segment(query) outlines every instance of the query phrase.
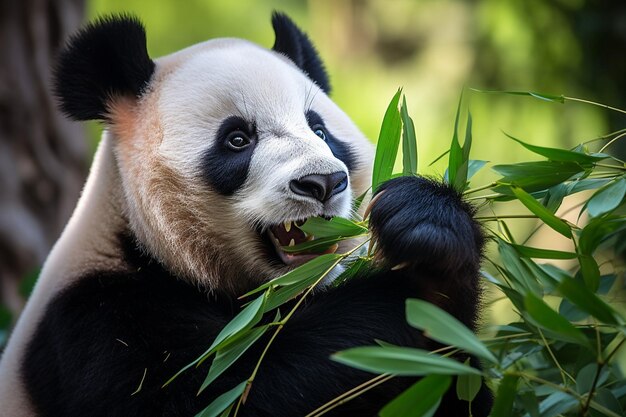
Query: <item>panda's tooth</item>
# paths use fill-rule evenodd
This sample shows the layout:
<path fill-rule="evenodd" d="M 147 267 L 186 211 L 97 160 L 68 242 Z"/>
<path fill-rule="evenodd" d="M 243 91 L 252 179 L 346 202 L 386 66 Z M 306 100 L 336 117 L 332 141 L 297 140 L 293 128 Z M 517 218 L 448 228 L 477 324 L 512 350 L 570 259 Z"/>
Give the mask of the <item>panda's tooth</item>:
<path fill-rule="evenodd" d="M 288 232 L 289 232 L 291 228 L 292 224 L 292 222 L 290 221 L 288 221 L 284 223 L 284 227 L 287 233 Z"/>
<path fill-rule="evenodd" d="M 295 246 L 295 240 L 293 239 L 291 239 L 288 246 Z"/>

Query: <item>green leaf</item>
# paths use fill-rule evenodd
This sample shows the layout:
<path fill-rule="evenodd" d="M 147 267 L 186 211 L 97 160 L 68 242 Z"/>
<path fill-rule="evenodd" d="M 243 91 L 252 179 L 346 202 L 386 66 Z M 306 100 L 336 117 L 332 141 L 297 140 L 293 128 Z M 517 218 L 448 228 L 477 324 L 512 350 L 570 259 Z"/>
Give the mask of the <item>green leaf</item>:
<path fill-rule="evenodd" d="M 434 160 L 428 165 L 429 167 L 433 165 L 444 157 L 449 154 L 450 150 L 449 149 L 445 151 Z"/>
<path fill-rule="evenodd" d="M 336 361 L 355 368 L 375 373 L 389 373 L 406 376 L 420 376 L 432 374 L 449 375 L 472 374 L 480 374 L 480 371 L 448 358 L 433 354 L 424 350 L 404 347 L 387 347 L 367 346 L 354 348 L 333 354 L 332 359 Z"/>
<path fill-rule="evenodd" d="M 579 403 L 578 399 L 564 392 L 554 392 L 547 397 L 540 403 L 539 408 L 542 417 L 553 417 L 560 416 L 578 405 Z"/>
<path fill-rule="evenodd" d="M 195 365 L 201 363 L 231 338 L 240 333 L 254 326 L 261 318 L 264 311 L 263 307 L 267 300 L 267 295 L 263 294 L 251 302 L 236 316 L 227 324 L 217 336 L 209 348 L 204 353 L 181 369 L 164 384 L 163 387 L 168 385 L 183 372 Z"/>
<path fill-rule="evenodd" d="M 364 257 L 360 257 L 349 264 L 346 270 L 338 277 L 334 280 L 332 286 L 336 287 L 351 279 L 355 277 L 365 270 L 371 269 L 371 265 L 372 261 Z"/>
<path fill-rule="evenodd" d="M 488 161 L 480 160 L 469 160 L 468 163 L 468 169 L 467 180 L 471 179 L 474 175 L 488 163 Z"/>
<path fill-rule="evenodd" d="M 557 217 L 541 204 L 533 197 L 521 188 L 516 186 L 511 186 L 511 189 L 514 194 L 528 209 L 539 217 L 545 224 L 566 237 L 572 238 L 572 233 L 569 225 L 559 218 Z"/>
<path fill-rule="evenodd" d="M 580 270 L 583 280 L 588 288 L 593 292 L 596 292 L 599 286 L 600 280 L 600 272 L 599 267 L 597 263 L 593 257 L 589 255 L 581 254 L 579 258 Z"/>
<path fill-rule="evenodd" d="M 616 325 L 618 322 L 615 316 L 615 311 L 586 287 L 579 282 L 571 278 L 564 278 L 556 288 L 560 294 L 580 309 L 590 314 L 603 323 Z"/>
<path fill-rule="evenodd" d="M 517 392 L 517 386 L 519 377 L 514 375 L 505 374 L 499 385 L 497 393 L 493 407 L 491 411 L 490 417 L 510 417 L 512 414 L 513 405 Z"/>
<path fill-rule="evenodd" d="M 403 164 L 403 175 L 417 175 L 418 161 L 417 142 L 413 120 L 409 115 L 405 96 L 403 96 L 403 100 L 401 108 L 401 115 L 403 127 L 402 142 Z"/>
<path fill-rule="evenodd" d="M 475 375 L 458 375 L 456 383 L 456 389 L 457 397 L 461 400 L 465 401 L 472 402 L 480 390 L 482 383 L 482 377 L 478 375 Z M 466 365 L 469 365 L 469 358 L 465 362 Z"/>
<path fill-rule="evenodd" d="M 327 250 L 332 246 L 344 240 L 350 239 L 350 237 L 343 237 L 324 237 L 318 238 L 292 246 L 281 246 L 282 250 L 287 253 L 321 253 Z"/>
<path fill-rule="evenodd" d="M 358 212 L 361 206 L 364 199 L 370 190 L 372 188 L 370 187 L 354 200 L 352 206 L 352 210 L 355 214 L 356 213 Z"/>
<path fill-rule="evenodd" d="M 580 164 L 593 164 L 609 157 L 609 155 L 601 154 L 594 154 L 592 155 L 563 149 L 538 146 L 529 144 L 512 136 L 505 132 L 502 132 L 509 138 L 517 142 L 530 151 L 543 156 L 552 161 L 567 162 L 576 162 Z"/>
<path fill-rule="evenodd" d="M 228 346 L 222 350 L 218 350 L 216 355 L 213 360 L 212 364 L 206 377 L 198 392 L 198 395 L 225 371 L 263 335 L 268 328 L 268 325 L 263 326 L 252 329 L 245 334 L 234 343 Z"/>
<path fill-rule="evenodd" d="M 318 278 L 325 272 L 338 262 L 342 255 L 334 254 L 325 254 L 319 256 L 291 271 L 260 286 L 244 295 L 244 297 L 257 293 L 273 286 L 281 286 L 292 285 L 313 278 Z"/>
<path fill-rule="evenodd" d="M 588 213 L 593 217 L 597 217 L 609 212 L 618 207 L 623 200 L 626 193 L 626 178 L 622 177 L 608 184 L 597 191 L 586 204 Z"/>
<path fill-rule="evenodd" d="M 498 362 L 495 357 L 476 336 L 475 334 L 459 321 L 448 313 L 436 306 L 423 300 L 415 299 L 406 299 L 406 315 L 408 323 L 412 326 L 424 331 L 425 336 L 436 341 L 452 346 L 458 347 L 466 351 L 494 363 Z"/>
<path fill-rule="evenodd" d="M 504 164 L 492 166 L 492 169 L 502 175 L 503 177 L 496 181 L 499 184 L 506 185 L 510 184 L 522 188 L 528 192 L 534 192 L 544 190 L 566 181 L 575 175 L 585 171 L 578 163 L 572 162 L 544 161 L 538 161 L 534 162 L 525 162 L 514 164 Z M 495 187 L 493 191 L 504 193 L 507 191 L 507 187 Z"/>
<path fill-rule="evenodd" d="M 536 92 L 520 91 L 504 91 L 486 90 L 482 90 L 474 88 L 470 88 L 470 90 L 481 93 L 492 94 L 505 94 L 512 95 L 527 96 L 536 98 L 542 100 L 552 102 L 564 103 L 565 99 L 564 95 L 559 95 L 540 93 Z"/>
<path fill-rule="evenodd" d="M 329 220 L 318 217 L 309 218 L 302 226 L 298 227 L 309 235 L 313 235 L 317 238 L 330 237 L 339 237 L 337 236 L 347 237 L 359 235 L 367 233 L 367 228 L 360 225 L 351 220 L 339 217 L 335 217 Z"/>
<path fill-rule="evenodd" d="M 570 322 L 548 306 L 544 301 L 532 293 L 528 292 L 525 297 L 524 302 L 525 308 L 529 321 L 542 329 L 550 331 L 558 339 L 580 344 L 585 346 L 589 346 L 589 342 L 586 336 L 580 330 L 573 326 Z"/>
<path fill-rule="evenodd" d="M 588 255 L 592 255 L 601 243 L 616 233 L 617 233 L 626 228 L 626 217 L 622 216 L 618 217 L 614 216 L 608 216 L 606 217 L 594 218 L 585 226 L 581 232 L 579 242 L 579 249 L 582 254 Z"/>
<path fill-rule="evenodd" d="M 250 303 L 236 316 L 225 326 L 215 339 L 209 349 L 211 351 L 218 346 L 227 338 L 231 337 L 239 332 L 250 328 L 256 324 L 261 318 L 263 314 L 263 307 L 267 298 L 267 294 L 263 294 Z"/>
<path fill-rule="evenodd" d="M 436 411 L 440 403 L 442 397 L 448 389 L 451 383 L 451 376 L 441 375 L 428 375 L 414 384 L 386 405 L 379 413 L 379 417 L 431 417 Z"/>
<path fill-rule="evenodd" d="M 448 171 L 448 183 L 461 192 L 466 188 L 468 174 L 469 158 L 472 137 L 471 133 L 472 125 L 472 121 L 471 114 L 468 114 L 468 118 L 466 128 L 466 135 L 463 147 L 461 147 L 458 136 L 458 128 L 463 94 L 461 94 L 455 118 L 455 122 L 452 142 L 450 148 Z"/>
<path fill-rule="evenodd" d="M 391 178 L 398 150 L 402 128 L 402 123 L 398 105 L 402 89 L 398 89 L 391 101 L 384 116 L 377 144 L 373 169 L 372 184 L 372 188 L 375 193 L 379 185 Z"/>
<path fill-rule="evenodd" d="M 233 403 L 242 395 L 247 385 L 247 381 L 244 381 L 232 389 L 216 398 L 213 402 L 202 411 L 194 417 L 217 417 Z"/>
<path fill-rule="evenodd" d="M 548 259 L 575 259 L 578 255 L 573 252 L 567 252 L 555 250 L 535 248 L 533 247 L 511 244 L 519 254 L 523 257 L 533 258 Z"/>

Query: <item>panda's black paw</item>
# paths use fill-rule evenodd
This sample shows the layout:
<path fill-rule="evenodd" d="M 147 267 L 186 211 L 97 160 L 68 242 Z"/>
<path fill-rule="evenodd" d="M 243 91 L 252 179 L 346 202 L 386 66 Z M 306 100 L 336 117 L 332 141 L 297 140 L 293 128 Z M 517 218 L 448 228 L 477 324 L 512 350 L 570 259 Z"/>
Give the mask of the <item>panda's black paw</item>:
<path fill-rule="evenodd" d="M 482 250 L 483 238 L 480 228 L 473 218 L 474 208 L 462 200 L 459 193 L 446 184 L 422 177 L 399 177 L 382 184 L 371 202 L 370 224 L 379 252 L 388 267 L 398 269 L 413 267 L 426 271 L 449 273 L 467 268 L 478 269 Z"/>

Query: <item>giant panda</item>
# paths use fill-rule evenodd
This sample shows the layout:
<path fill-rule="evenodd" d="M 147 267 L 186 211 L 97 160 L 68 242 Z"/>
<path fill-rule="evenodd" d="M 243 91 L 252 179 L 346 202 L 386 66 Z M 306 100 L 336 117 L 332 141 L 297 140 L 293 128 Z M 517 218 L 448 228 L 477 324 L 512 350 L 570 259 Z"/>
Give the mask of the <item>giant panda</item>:
<path fill-rule="evenodd" d="M 352 199 L 368 189 L 374 149 L 342 110 L 329 99 L 330 83 L 323 64 L 309 38 L 284 14 L 274 13 L 272 21 L 276 39 L 270 50 L 241 39 L 212 39 L 153 61 L 147 54 L 145 30 L 137 18 L 126 15 L 107 16 L 86 26 L 71 38 L 58 59 L 54 83 L 61 110 L 74 120 L 101 120 L 105 127 L 86 185 L 70 221 L 48 257 L 32 295 L 10 339 L 0 366 L 0 414 L 5 417 L 63 416 L 193 416 L 221 394 L 247 378 L 265 343 L 261 340 L 209 388 L 195 396 L 210 364 L 187 371 L 163 389 L 162 383 L 206 349 L 220 330 L 241 310 L 239 295 L 308 261 L 312 255 L 288 255 L 272 242 L 303 241 L 298 222 L 314 216 L 351 216 Z M 341 285 L 319 287 L 289 321 L 270 348 L 239 416 L 300 417 L 373 376 L 330 360 L 331 354 L 351 347 L 374 344 L 376 338 L 397 345 L 434 349 L 440 346 L 406 324 L 403 307 L 409 296 L 435 303 L 473 329 L 476 325 L 480 295 L 478 273 L 484 239 L 473 210 L 449 185 L 424 177 L 402 177 L 385 182 L 372 200 L 370 222 L 381 252 L 378 265 Z M 337 416 L 372 416 L 415 380 L 395 377 L 326 414 Z M 446 395 L 436 416 L 467 416 L 468 403 L 458 400 L 453 387 Z M 472 406 L 474 416 L 487 416 L 491 403 L 490 391 L 483 385 Z"/>

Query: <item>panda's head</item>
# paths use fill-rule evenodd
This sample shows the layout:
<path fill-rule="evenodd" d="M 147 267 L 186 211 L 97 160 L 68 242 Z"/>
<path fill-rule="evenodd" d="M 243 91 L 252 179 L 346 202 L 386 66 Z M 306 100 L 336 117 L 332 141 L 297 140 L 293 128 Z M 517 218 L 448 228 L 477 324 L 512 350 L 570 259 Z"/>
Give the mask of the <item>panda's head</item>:
<path fill-rule="evenodd" d="M 137 19 L 127 16 L 109 17 L 90 24 L 71 39 L 61 55 L 55 74 L 55 86 L 64 112 L 76 120 L 103 119 L 113 146 L 122 198 L 120 208 L 139 244 L 174 274 L 212 289 L 238 292 L 283 273 L 308 260 L 314 255 L 288 255 L 279 248 L 308 239 L 295 225 L 312 216 L 350 216 L 352 197 L 365 191 L 370 177 L 372 147 L 350 120 L 327 96 L 330 88 L 326 72 L 310 40 L 285 15 L 275 14 L 272 21 L 277 38 L 271 51 L 244 40 L 224 38 L 207 41 L 154 61 L 147 55 L 145 31 Z"/>

